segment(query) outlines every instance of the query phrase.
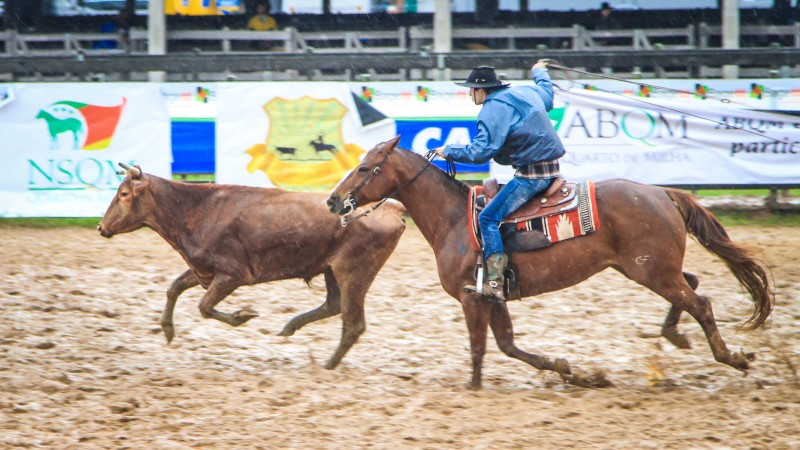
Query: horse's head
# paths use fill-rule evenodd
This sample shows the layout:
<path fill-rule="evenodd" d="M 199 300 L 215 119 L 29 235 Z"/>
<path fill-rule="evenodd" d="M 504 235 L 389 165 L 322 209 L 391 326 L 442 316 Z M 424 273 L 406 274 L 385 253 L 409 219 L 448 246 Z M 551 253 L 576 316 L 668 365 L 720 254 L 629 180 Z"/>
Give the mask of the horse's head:
<path fill-rule="evenodd" d="M 359 165 L 333 190 L 327 202 L 331 212 L 343 216 L 349 214 L 359 206 L 385 198 L 399 186 L 400 182 L 396 176 L 392 175 L 391 171 L 387 164 L 400 139 L 399 135 L 386 142 L 380 143 L 367 152 Z"/>

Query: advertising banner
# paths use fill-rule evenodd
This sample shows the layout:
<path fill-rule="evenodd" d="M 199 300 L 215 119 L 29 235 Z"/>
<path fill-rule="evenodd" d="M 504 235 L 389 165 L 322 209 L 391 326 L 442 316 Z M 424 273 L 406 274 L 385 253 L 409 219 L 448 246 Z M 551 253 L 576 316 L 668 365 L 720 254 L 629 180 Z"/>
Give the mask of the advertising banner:
<path fill-rule="evenodd" d="M 549 114 L 567 150 L 562 162 L 562 171 L 570 180 L 622 178 L 653 184 L 800 184 L 800 116 L 763 111 L 769 109 L 792 110 L 800 101 L 800 89 L 793 87 L 791 80 L 718 80 L 700 83 L 695 80 L 663 80 L 654 82 L 669 89 L 656 90 L 625 83 L 600 80 L 593 84 L 556 80 L 555 108 Z M 421 153 L 449 143 L 467 144 L 476 134 L 475 120 L 481 107 L 473 105 L 467 89 L 450 82 L 351 84 L 351 89 L 396 121 L 401 138 L 400 146 Z M 490 174 L 505 182 L 514 174 L 511 168 L 490 163 Z M 459 172 L 484 172 L 487 166 L 459 165 Z M 529 80 L 511 81 L 512 86 L 533 83 Z"/>
<path fill-rule="evenodd" d="M 351 83 L 350 88 L 359 95 L 361 99 L 395 120 L 397 127 L 397 132 L 401 137 L 399 146 L 423 155 L 433 148 L 453 143 L 468 143 L 477 132 L 476 118 L 481 106 L 474 105 L 468 94 L 468 90 L 449 82 L 391 82 L 389 83 L 372 83 L 368 85 Z M 489 164 L 462 164 L 456 163 L 458 173 L 486 173 L 489 169 Z M 432 162 L 440 168 L 444 168 L 444 162 L 438 158 Z"/>
<path fill-rule="evenodd" d="M 0 87 L 0 151 L 3 163 L 0 169 L 0 217 L 91 217 L 102 216 L 123 178 L 117 174 L 118 162 L 141 165 L 145 172 L 170 178 L 170 120 L 166 105 L 157 85 L 133 83 L 117 84 L 44 83 L 40 84 L 8 84 Z"/>
<path fill-rule="evenodd" d="M 555 105 L 549 115 L 568 152 L 562 160 L 562 173 L 571 180 L 624 178 L 645 183 L 667 185 L 694 184 L 800 184 L 800 116 L 750 110 L 740 103 L 689 97 L 680 101 L 619 95 L 594 90 L 571 90 L 557 93 Z M 491 173 L 501 179 L 509 179 L 513 174 L 512 169 L 492 164 Z"/>
<path fill-rule="evenodd" d="M 356 166 L 364 153 L 378 143 L 396 136 L 395 123 L 351 93 L 344 83 L 301 83 L 242 83 L 219 85 L 217 93 L 216 166 L 216 182 L 221 183 L 269 187 L 300 191 L 329 191 L 351 170 Z"/>

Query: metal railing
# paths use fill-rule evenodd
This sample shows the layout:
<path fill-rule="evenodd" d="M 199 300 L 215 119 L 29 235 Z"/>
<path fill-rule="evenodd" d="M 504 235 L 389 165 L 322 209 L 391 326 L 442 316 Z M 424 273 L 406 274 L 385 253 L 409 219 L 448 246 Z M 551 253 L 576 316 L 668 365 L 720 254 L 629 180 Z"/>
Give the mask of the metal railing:
<path fill-rule="evenodd" d="M 572 66 L 647 77 L 717 77 L 721 65 L 739 65 L 747 68 L 742 77 L 800 76 L 800 26 L 742 26 L 742 39 L 754 39 L 765 46 L 726 50 L 718 49 L 718 27 L 702 24 L 698 27 L 590 31 L 578 25 L 564 28 L 458 28 L 451 30 L 455 51 L 436 54 L 430 50 L 434 30 L 416 27 L 379 31 L 300 32 L 292 28 L 264 32 L 241 30 L 175 30 L 167 32 L 167 56 L 147 55 L 147 31 L 131 30 L 128 36 L 99 33 L 17 33 L 11 30 L 0 32 L 0 80 L 81 80 L 99 73 L 126 73 L 121 79 L 138 79 L 132 74 L 163 70 L 175 79 L 267 79 L 350 80 L 354 79 L 417 80 L 465 76 L 462 71 L 481 64 L 491 64 L 500 69 L 512 69 L 508 78 L 526 77 L 523 70 L 537 57 L 557 58 Z M 482 46 L 469 46 L 474 42 L 485 42 L 490 51 L 478 50 Z"/>
<path fill-rule="evenodd" d="M 268 50 L 287 53 L 328 52 L 415 52 L 430 50 L 433 39 L 433 29 L 416 26 L 378 31 L 334 31 L 302 32 L 290 27 L 276 31 L 235 30 L 224 28 L 217 30 L 169 30 L 166 36 L 169 51 L 180 52 L 199 51 L 212 53 L 216 52 L 261 51 L 266 48 L 250 44 L 268 42 Z M 600 30 L 589 30 L 581 26 L 546 28 L 542 27 L 454 28 L 452 33 L 453 49 L 476 50 L 466 46 L 471 42 L 489 42 L 492 46 L 485 46 L 486 50 L 514 50 L 528 48 L 542 48 L 566 50 L 613 49 L 628 49 L 635 50 L 713 48 L 720 46 L 721 26 L 702 24 L 677 28 Z M 134 29 L 126 36 L 102 33 L 18 33 L 12 30 L 0 31 L 0 41 L 4 43 L 0 56 L 45 54 L 52 55 L 75 54 L 79 52 L 114 53 L 124 51 L 130 53 L 147 53 L 147 30 Z M 780 44 L 800 49 L 800 23 L 792 25 L 741 26 L 740 31 L 741 38 L 748 43 L 762 43 L 766 47 Z M 100 48 L 94 44 L 111 41 L 116 44 L 114 49 Z"/>

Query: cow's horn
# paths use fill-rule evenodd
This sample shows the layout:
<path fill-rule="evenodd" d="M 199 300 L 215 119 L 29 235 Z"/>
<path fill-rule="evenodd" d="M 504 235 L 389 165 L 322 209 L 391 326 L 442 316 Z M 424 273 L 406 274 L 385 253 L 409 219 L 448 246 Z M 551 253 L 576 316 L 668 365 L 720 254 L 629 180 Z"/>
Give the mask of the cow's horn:
<path fill-rule="evenodd" d="M 120 167 L 124 169 L 130 174 L 132 179 L 137 179 L 141 177 L 142 173 L 141 169 L 137 166 L 131 167 L 123 163 L 118 163 Z"/>

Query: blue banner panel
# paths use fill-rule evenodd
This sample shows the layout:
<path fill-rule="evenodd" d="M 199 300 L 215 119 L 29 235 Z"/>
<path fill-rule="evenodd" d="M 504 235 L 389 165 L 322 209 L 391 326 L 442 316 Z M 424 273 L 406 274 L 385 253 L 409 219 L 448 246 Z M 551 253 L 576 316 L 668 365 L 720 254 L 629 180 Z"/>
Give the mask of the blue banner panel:
<path fill-rule="evenodd" d="M 173 158 L 172 169 L 173 174 L 210 174 L 215 173 L 215 121 L 172 121 L 172 138 L 171 136 Z"/>

